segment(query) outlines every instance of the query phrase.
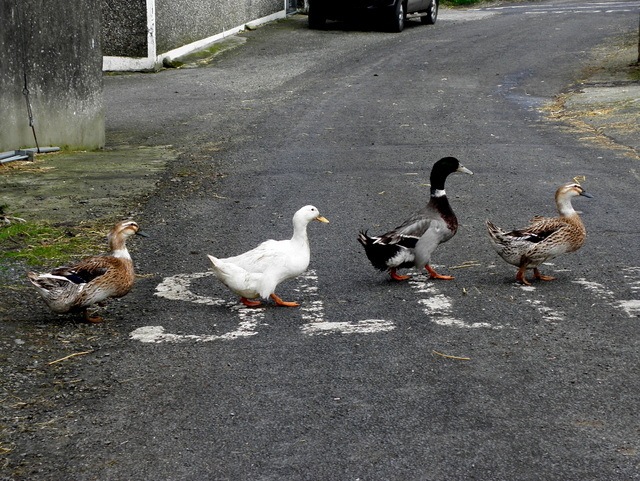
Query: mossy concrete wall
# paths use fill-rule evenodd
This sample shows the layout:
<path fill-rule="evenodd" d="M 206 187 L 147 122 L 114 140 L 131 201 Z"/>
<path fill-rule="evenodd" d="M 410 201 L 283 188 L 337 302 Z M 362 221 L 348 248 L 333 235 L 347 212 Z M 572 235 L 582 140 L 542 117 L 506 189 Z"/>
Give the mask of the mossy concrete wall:
<path fill-rule="evenodd" d="M 185 45 L 220 33 L 259 18 L 266 17 L 284 9 L 284 0 L 156 0 L 156 40 L 158 53 L 167 52 Z"/>
<path fill-rule="evenodd" d="M 1 0 L 0 5 L 0 17 L 2 24 L 0 31 L 0 152 L 13 150 L 23 147 L 36 147 L 31 128 L 23 89 L 26 75 L 29 94 L 39 146 L 54 146 L 85 149 L 96 149 L 104 146 L 105 138 L 104 113 L 102 93 L 101 0 Z"/>

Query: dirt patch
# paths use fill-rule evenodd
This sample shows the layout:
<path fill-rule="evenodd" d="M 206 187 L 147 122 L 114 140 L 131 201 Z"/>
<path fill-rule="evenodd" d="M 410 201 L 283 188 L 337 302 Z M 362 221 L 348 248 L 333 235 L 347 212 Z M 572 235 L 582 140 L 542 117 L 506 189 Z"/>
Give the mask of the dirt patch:
<path fill-rule="evenodd" d="M 140 199 L 154 190 L 168 160 L 175 158 L 175 153 L 168 147 L 129 147 L 93 152 L 66 152 L 37 155 L 35 162 L 17 161 L 0 165 L 0 205 L 4 205 L 7 212 L 30 221 L 43 221 L 54 223 L 74 224 L 101 219 L 135 215 L 140 206 Z"/>
<path fill-rule="evenodd" d="M 622 151 L 634 158 L 640 159 L 640 124 L 638 120 L 640 113 L 640 65 L 637 61 L 638 56 L 637 37 L 631 36 L 618 39 L 594 52 L 596 64 L 585 68 L 584 77 L 575 84 L 565 93 L 559 96 L 555 102 L 544 109 L 549 118 L 561 121 L 573 131 L 579 134 L 583 140 L 601 145 L 611 149 Z"/>

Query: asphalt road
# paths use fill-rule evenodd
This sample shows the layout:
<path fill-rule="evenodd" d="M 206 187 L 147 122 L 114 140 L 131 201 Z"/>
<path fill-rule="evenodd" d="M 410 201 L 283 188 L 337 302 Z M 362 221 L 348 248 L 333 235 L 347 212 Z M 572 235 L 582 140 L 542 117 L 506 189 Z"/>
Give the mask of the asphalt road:
<path fill-rule="evenodd" d="M 178 154 L 137 220 L 152 238 L 131 243 L 140 278 L 130 296 L 109 305 L 105 326 L 78 326 L 91 353 L 60 364 L 49 415 L 40 417 L 28 433 L 30 445 L 15 448 L 7 479 L 194 480 L 640 480 L 638 293 L 640 278 L 636 179 L 628 174 L 638 161 L 585 139 L 545 117 L 539 109 L 577 81 L 592 61 L 591 50 L 637 28 L 639 3 L 553 0 L 458 11 L 443 10 L 435 27 L 410 20 L 404 33 L 392 34 L 331 22 L 327 31 L 310 31 L 300 15 L 241 35 L 246 41 L 204 67 L 105 77 L 108 134 L 111 144 L 171 145 Z M 356 239 L 358 229 L 385 232 L 427 201 L 430 165 L 447 154 L 456 156 L 475 176 L 451 175 L 446 189 L 461 226 L 457 235 L 434 253 L 433 263 L 441 273 L 455 275 L 454 281 L 430 281 L 421 272 L 406 283 L 394 283 L 370 266 Z M 207 254 L 225 257 L 248 250 L 264 239 L 290 237 L 292 213 L 305 204 L 315 204 L 332 223 L 309 225 L 312 261 L 306 275 L 280 285 L 279 296 L 301 302 L 301 308 L 241 309 L 235 297 L 209 275 Z M 520 227 L 535 214 L 554 215 L 553 193 L 559 185 L 581 175 L 594 198 L 575 200 L 590 237 L 578 253 L 556 259 L 542 270 L 558 280 L 525 288 L 514 283 L 515 270 L 491 251 L 483 223 L 488 218 L 506 228 Z"/>

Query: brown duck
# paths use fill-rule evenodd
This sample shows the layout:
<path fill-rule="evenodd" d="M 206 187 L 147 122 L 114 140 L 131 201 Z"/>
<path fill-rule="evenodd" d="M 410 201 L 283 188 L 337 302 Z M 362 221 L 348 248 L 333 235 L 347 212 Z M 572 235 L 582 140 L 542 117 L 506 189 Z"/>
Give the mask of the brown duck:
<path fill-rule="evenodd" d="M 135 278 L 133 263 L 126 246 L 126 239 L 130 236 L 136 234 L 146 236 L 139 229 L 138 223 L 131 221 L 123 221 L 116 224 L 110 232 L 108 236 L 110 251 L 108 255 L 88 257 L 73 265 L 58 267 L 49 273 L 41 274 L 29 272 L 27 276 L 51 310 L 57 313 L 66 313 L 80 311 L 84 313 L 84 318 L 90 322 L 99 322 L 103 320 L 98 316 L 91 316 L 88 311 L 90 307 L 109 298 L 118 298 L 124 296 L 132 289 Z"/>
<path fill-rule="evenodd" d="M 496 252 L 508 263 L 518 267 L 516 280 L 526 285 L 530 285 L 525 276 L 526 269 L 533 269 L 535 279 L 547 281 L 554 280 L 554 277 L 540 274 L 539 265 L 562 254 L 576 251 L 584 244 L 586 237 L 586 230 L 578 214 L 572 206 L 571 199 L 577 196 L 592 197 L 577 183 L 567 183 L 558 188 L 555 195 L 556 205 L 560 216 L 551 218 L 539 216 L 533 218 L 527 227 L 509 232 L 504 231 L 487 220 L 486 223 L 491 243 Z"/>

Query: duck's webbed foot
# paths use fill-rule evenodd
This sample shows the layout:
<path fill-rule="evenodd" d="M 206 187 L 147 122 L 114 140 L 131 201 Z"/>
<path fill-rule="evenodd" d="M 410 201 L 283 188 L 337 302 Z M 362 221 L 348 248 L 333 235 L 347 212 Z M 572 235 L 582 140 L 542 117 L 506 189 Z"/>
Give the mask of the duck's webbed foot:
<path fill-rule="evenodd" d="M 397 269 L 395 267 L 389 269 L 390 278 L 396 281 L 404 281 L 408 279 L 412 276 L 406 275 L 402 275 L 397 273 Z"/>
<path fill-rule="evenodd" d="M 544 281 L 551 281 L 556 279 L 556 277 L 541 274 L 541 273 L 538 268 L 533 268 L 534 277 L 537 279 Z"/>
<path fill-rule="evenodd" d="M 98 315 L 94 315 L 92 316 L 89 311 L 89 309 L 85 309 L 84 312 L 83 317 L 84 315 L 84 320 L 91 323 L 99 323 L 103 322 L 103 318 L 102 317 Z"/>
<path fill-rule="evenodd" d="M 429 264 L 425 264 L 425 268 L 428 272 L 431 279 L 449 280 L 453 280 L 455 276 L 450 276 L 438 274 Z"/>
<path fill-rule="evenodd" d="M 284 301 L 278 296 L 274 294 L 271 294 L 270 296 L 278 306 L 287 307 L 298 307 L 300 304 L 296 302 L 292 302 Z"/>
<path fill-rule="evenodd" d="M 241 297 L 240 300 L 241 303 L 248 307 L 257 307 L 261 305 L 262 303 L 259 301 L 255 301 L 248 299 L 244 297 Z"/>
<path fill-rule="evenodd" d="M 516 275 L 516 280 L 522 284 L 527 286 L 531 285 L 529 281 L 527 280 L 525 276 L 526 270 L 526 265 L 524 265 L 519 268 Z"/>

